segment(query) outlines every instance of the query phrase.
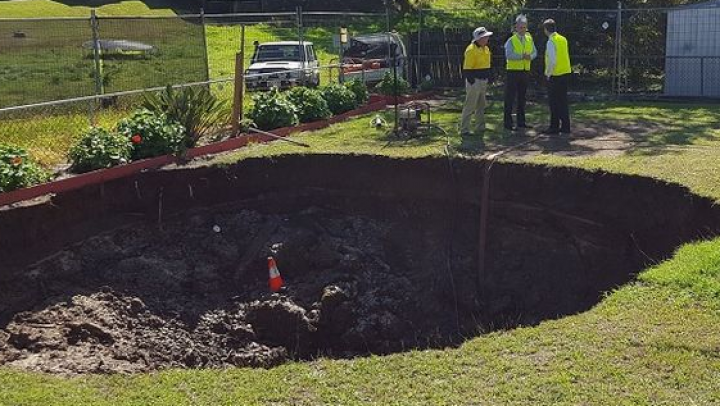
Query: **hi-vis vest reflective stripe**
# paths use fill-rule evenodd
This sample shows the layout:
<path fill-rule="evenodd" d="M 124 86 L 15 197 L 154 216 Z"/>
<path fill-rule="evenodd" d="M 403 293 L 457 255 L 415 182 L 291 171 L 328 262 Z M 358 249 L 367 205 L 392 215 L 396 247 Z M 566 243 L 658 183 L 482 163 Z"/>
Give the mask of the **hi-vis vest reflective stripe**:
<path fill-rule="evenodd" d="M 567 39 L 563 36 L 557 33 L 552 36 L 552 41 L 555 47 L 556 55 L 556 63 L 554 71 L 551 76 L 558 76 L 568 74 L 572 72 L 571 63 L 569 53 L 569 48 Z M 546 52 L 546 66 L 548 62 L 548 57 Z"/>
<path fill-rule="evenodd" d="M 511 37 L 511 42 L 514 52 L 519 55 L 528 54 L 532 54 L 533 50 L 533 40 L 531 35 L 526 33 L 525 36 L 525 43 L 521 42 L 517 33 Z M 531 67 L 531 61 L 522 59 L 520 60 L 507 60 L 507 70 L 514 71 L 530 71 Z"/>

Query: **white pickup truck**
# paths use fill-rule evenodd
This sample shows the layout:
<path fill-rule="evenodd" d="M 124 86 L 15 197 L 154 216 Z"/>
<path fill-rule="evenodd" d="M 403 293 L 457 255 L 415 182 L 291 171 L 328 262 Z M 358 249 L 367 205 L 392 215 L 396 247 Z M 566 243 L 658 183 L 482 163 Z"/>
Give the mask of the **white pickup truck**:
<path fill-rule="evenodd" d="M 351 37 L 347 48 L 343 50 L 342 56 L 343 74 L 341 78 L 345 81 L 359 80 L 371 85 L 381 81 L 387 71 L 393 73 L 393 59 L 397 64 L 397 73 L 399 77 L 405 77 L 407 58 L 406 48 L 400 36 L 395 33 L 378 33 Z"/>
<path fill-rule="evenodd" d="M 245 82 L 248 90 L 268 90 L 274 87 L 284 89 L 299 85 L 316 87 L 320 84 L 318 60 L 312 42 L 285 41 L 281 42 L 256 43 L 250 67 L 245 72 L 246 77 Z"/>

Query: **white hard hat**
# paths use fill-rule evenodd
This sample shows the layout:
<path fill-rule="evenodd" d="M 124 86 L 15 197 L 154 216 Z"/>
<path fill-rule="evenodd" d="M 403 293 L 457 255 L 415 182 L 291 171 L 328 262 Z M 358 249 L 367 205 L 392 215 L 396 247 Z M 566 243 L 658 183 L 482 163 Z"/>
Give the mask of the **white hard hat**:
<path fill-rule="evenodd" d="M 493 32 L 489 31 L 484 27 L 478 27 L 480 28 L 476 28 L 473 32 L 473 42 L 485 37 L 493 36 Z"/>

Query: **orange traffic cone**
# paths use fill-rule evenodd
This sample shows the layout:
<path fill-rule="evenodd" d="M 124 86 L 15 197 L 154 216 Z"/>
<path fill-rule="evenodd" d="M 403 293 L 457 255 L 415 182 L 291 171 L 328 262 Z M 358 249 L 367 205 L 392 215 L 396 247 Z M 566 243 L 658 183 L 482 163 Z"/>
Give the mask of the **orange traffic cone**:
<path fill-rule="evenodd" d="M 268 257 L 269 279 L 269 287 L 272 292 L 276 292 L 280 291 L 284 284 L 283 280 L 281 276 L 276 263 L 273 257 Z"/>

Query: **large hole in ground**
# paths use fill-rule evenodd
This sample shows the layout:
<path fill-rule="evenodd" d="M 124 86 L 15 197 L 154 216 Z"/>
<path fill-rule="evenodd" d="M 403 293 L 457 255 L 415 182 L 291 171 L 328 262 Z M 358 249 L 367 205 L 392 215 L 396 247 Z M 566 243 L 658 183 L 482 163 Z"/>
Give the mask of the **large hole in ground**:
<path fill-rule="evenodd" d="M 0 212 L 0 254 L 5 259 L 0 278 L 0 365 L 55 373 L 136 372 L 177 367 L 273 366 L 291 359 L 310 359 L 317 356 L 344 357 L 459 344 L 466 339 L 488 331 L 528 324 L 590 309 L 608 291 L 629 281 L 648 264 L 666 257 L 682 242 L 712 235 L 720 228 L 720 212 L 710 201 L 690 194 L 686 189 L 643 178 L 499 163 L 492 168 L 488 204 L 487 238 L 482 275 L 479 244 L 484 168 L 483 161 L 431 159 L 403 160 L 375 157 L 319 156 L 289 156 L 271 160 L 249 160 L 229 168 L 201 168 L 150 173 L 56 196 L 50 200 Z M 273 295 L 268 290 L 267 255 L 275 256 L 287 290 Z"/>

